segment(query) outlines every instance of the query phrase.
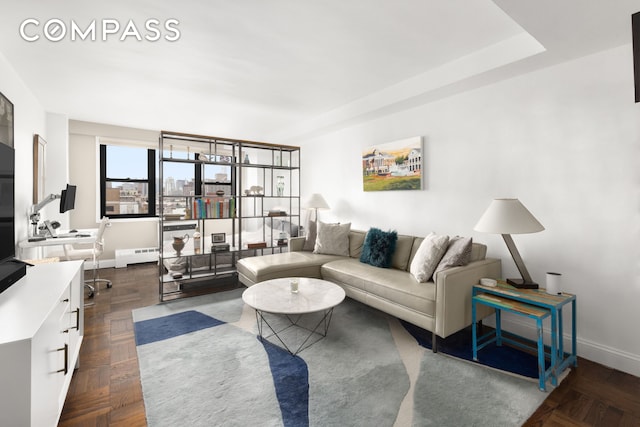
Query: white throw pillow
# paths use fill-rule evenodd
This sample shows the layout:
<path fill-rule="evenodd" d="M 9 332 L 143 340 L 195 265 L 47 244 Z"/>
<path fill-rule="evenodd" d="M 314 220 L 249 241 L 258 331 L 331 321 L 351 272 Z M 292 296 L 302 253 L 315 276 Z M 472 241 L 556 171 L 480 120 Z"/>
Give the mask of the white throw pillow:
<path fill-rule="evenodd" d="M 339 224 L 329 224 L 318 221 L 317 226 L 317 234 L 313 253 L 334 255 L 349 256 L 349 235 L 351 223 Z"/>
<path fill-rule="evenodd" d="M 418 282 L 423 283 L 430 280 L 435 270 L 446 251 L 448 247 L 449 237 L 445 235 L 441 236 L 431 232 L 423 241 L 417 251 L 410 265 L 410 272 Z"/>

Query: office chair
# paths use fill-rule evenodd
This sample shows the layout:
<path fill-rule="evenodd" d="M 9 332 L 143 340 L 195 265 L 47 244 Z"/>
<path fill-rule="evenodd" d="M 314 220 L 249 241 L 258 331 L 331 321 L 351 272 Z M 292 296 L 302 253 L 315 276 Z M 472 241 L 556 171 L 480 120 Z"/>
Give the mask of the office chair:
<path fill-rule="evenodd" d="M 104 249 L 104 233 L 107 227 L 110 227 L 109 218 L 105 216 L 102 219 L 92 248 L 84 249 L 76 249 L 71 245 L 63 245 L 64 253 L 66 260 L 93 260 L 93 278 L 91 279 L 85 280 L 85 287 L 89 289 L 89 298 L 92 298 L 95 294 L 99 283 L 101 282 L 105 283 L 107 288 L 111 288 L 113 283 L 109 280 L 99 278 L 99 261 Z"/>

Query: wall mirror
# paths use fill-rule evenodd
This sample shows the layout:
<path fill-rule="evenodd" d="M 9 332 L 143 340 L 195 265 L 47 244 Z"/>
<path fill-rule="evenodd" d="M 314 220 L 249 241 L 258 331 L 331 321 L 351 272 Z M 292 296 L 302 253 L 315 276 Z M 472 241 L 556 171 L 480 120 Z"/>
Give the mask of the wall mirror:
<path fill-rule="evenodd" d="M 45 195 L 45 157 L 46 141 L 39 135 L 35 133 L 33 140 L 33 204 L 36 204 L 44 199 Z"/>

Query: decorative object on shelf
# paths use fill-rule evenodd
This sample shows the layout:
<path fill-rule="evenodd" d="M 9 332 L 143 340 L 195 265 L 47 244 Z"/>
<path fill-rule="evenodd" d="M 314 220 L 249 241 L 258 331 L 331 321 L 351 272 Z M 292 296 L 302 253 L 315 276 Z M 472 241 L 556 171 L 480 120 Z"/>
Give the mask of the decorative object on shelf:
<path fill-rule="evenodd" d="M 258 196 L 262 196 L 264 188 L 261 186 L 257 186 L 257 185 L 255 186 L 251 186 L 249 190 L 249 194 Z"/>
<path fill-rule="evenodd" d="M 226 173 L 216 173 L 215 176 L 215 180 L 218 182 L 228 182 L 228 174 Z"/>
<path fill-rule="evenodd" d="M 212 233 L 211 235 L 211 239 L 212 243 L 225 243 L 226 241 L 226 233 Z"/>
<path fill-rule="evenodd" d="M 220 196 L 224 196 L 225 193 L 224 190 L 217 190 L 216 193 L 216 195 L 222 197 Z"/>
<path fill-rule="evenodd" d="M 284 194 L 285 185 L 284 176 L 280 175 L 278 176 L 277 177 L 277 181 L 276 185 L 277 195 L 278 197 L 282 197 Z"/>
<path fill-rule="evenodd" d="M 271 217 L 282 216 L 287 216 L 287 212 L 282 210 L 270 210 L 267 212 L 267 216 Z"/>
<path fill-rule="evenodd" d="M 562 293 L 561 288 L 561 280 L 562 276 L 560 273 L 552 272 L 546 272 L 546 293 L 554 295 L 559 295 Z"/>
<path fill-rule="evenodd" d="M 164 219 L 168 221 L 174 221 L 179 220 L 183 217 L 182 216 L 181 214 L 164 214 Z"/>
<path fill-rule="evenodd" d="M 245 164 L 250 164 L 250 162 L 249 155 L 247 154 L 245 154 L 244 161 Z"/>
<path fill-rule="evenodd" d="M 180 256 L 182 250 L 189 239 L 190 238 L 188 234 L 183 235 L 185 236 L 173 236 L 173 241 L 172 246 L 175 251 L 177 256 Z"/>
<path fill-rule="evenodd" d="M 422 190 L 422 137 L 418 136 L 383 144 L 367 147 L 362 153 L 361 169 L 363 176 L 363 191 L 404 190 Z"/>
<path fill-rule="evenodd" d="M 318 209 L 328 209 L 330 208 L 328 204 L 321 194 L 317 193 L 313 193 L 304 205 L 304 207 L 308 209 L 312 209 L 315 214 L 313 220 L 309 216 L 308 226 L 308 230 L 304 244 L 304 250 L 313 251 L 315 243 L 317 232 Z"/>
<path fill-rule="evenodd" d="M 474 228 L 476 231 L 488 233 L 501 234 L 523 279 L 507 279 L 508 283 L 517 288 L 538 289 L 538 284 L 533 281 L 519 253 L 510 234 L 523 234 L 539 232 L 545 230 L 541 224 L 526 208 L 518 199 L 494 199 L 489 206 Z"/>
<path fill-rule="evenodd" d="M 199 254 L 201 249 L 200 242 L 201 244 L 201 234 L 199 230 L 199 226 L 196 225 L 195 232 L 194 230 L 193 237 L 194 253 Z"/>
<path fill-rule="evenodd" d="M 216 252 L 229 251 L 230 245 L 226 241 L 226 233 L 211 233 L 211 239 L 212 243 L 211 250 L 212 252 Z"/>

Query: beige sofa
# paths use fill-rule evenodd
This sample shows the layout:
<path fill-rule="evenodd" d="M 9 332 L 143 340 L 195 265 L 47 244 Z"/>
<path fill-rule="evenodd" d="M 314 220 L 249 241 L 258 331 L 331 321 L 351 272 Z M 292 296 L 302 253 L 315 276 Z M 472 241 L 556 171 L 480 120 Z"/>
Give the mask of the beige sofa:
<path fill-rule="evenodd" d="M 444 338 L 471 324 L 471 289 L 482 277 L 501 278 L 501 263 L 499 259 L 486 258 L 486 245 L 473 243 L 470 263 L 466 266 L 449 268 L 436 274 L 434 282 L 418 283 L 408 270 L 423 238 L 399 234 L 390 268 L 379 268 L 359 261 L 366 232 L 351 230 L 349 234 L 349 256 L 326 255 L 303 251 L 304 238 L 290 238 L 289 252 L 240 259 L 237 263 L 239 280 L 247 287 L 266 280 L 285 277 L 306 277 L 321 278 L 335 283 L 344 288 L 347 296 L 375 308 L 423 328 L 433 333 L 433 352 L 437 351 L 436 336 Z M 491 309 L 480 306 L 478 313 L 479 320 L 492 313 Z"/>

